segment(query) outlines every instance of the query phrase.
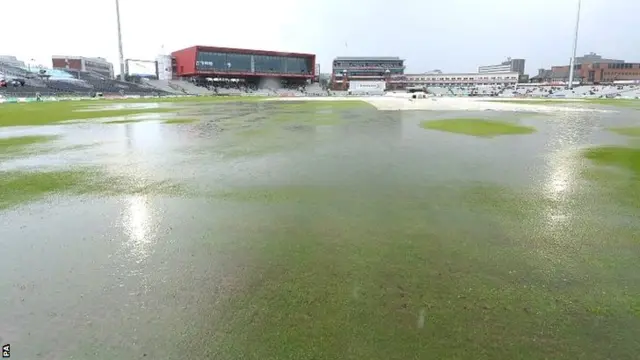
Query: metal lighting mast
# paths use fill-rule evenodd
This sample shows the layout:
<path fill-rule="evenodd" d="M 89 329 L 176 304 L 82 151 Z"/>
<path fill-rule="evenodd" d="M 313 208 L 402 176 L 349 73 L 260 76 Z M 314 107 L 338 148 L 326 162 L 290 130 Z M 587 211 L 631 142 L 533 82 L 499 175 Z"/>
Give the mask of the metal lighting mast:
<path fill-rule="evenodd" d="M 119 4 L 119 0 L 115 0 L 116 12 L 117 21 L 118 43 L 119 56 L 120 68 L 120 77 L 121 81 L 125 81 L 125 65 L 123 53 L 122 39 L 121 28 L 120 13 Z"/>
<path fill-rule="evenodd" d="M 577 48 L 579 28 L 580 17 L 581 5 L 581 0 L 578 0 L 578 5 L 576 21 L 574 38 L 572 55 L 570 63 L 569 82 L 569 86 L 568 84 L 569 89 L 573 89 L 574 71 L 576 54 Z"/>

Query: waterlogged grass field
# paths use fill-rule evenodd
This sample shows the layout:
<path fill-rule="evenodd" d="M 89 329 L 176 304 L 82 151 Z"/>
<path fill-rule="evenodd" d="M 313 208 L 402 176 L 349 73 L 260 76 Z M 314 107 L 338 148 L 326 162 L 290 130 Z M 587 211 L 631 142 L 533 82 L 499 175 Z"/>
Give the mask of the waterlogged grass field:
<path fill-rule="evenodd" d="M 546 114 L 483 112 L 379 111 L 365 102 L 280 102 L 241 98 L 183 98 L 4 105 L 0 109 L 0 285 L 0 343 L 10 343 L 18 358 L 140 359 L 635 359 L 640 351 L 640 149 L 637 140 L 640 114 L 630 102 L 588 103 L 592 111 L 559 111 Z"/>
<path fill-rule="evenodd" d="M 449 119 L 429 121 L 424 121 L 420 124 L 422 128 L 475 136 L 484 137 L 493 137 L 503 135 L 507 135 L 530 134 L 535 132 L 534 127 L 523 126 L 502 121 L 473 118 L 456 118 L 454 119 Z"/>

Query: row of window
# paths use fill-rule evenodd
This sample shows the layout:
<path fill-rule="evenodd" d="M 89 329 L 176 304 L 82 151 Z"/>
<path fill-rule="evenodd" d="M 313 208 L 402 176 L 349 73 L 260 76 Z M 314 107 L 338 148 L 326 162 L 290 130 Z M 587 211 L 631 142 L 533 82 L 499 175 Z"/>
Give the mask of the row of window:
<path fill-rule="evenodd" d="M 604 71 L 603 76 L 640 76 L 640 72 L 605 72 Z"/>
<path fill-rule="evenodd" d="M 449 81 L 453 80 L 454 81 L 467 80 L 471 81 L 488 80 L 517 80 L 517 76 L 487 76 L 483 77 L 449 77 L 427 78 L 423 77 L 419 78 L 408 78 L 408 80 L 413 81 Z"/>
<path fill-rule="evenodd" d="M 197 53 L 196 64 L 197 70 L 204 71 L 226 71 L 247 72 L 270 73 L 295 74 L 309 74 L 311 65 L 305 58 L 276 56 L 259 55 L 224 53 L 208 52 L 202 51 Z"/>
<path fill-rule="evenodd" d="M 347 71 L 348 76 L 383 76 L 387 75 L 387 74 L 386 70 L 382 71 L 377 70 L 379 71 Z M 386 69 L 389 70 L 388 74 L 391 75 L 401 75 L 405 72 L 404 71 L 403 69 Z M 337 75 L 342 75 L 345 71 L 341 69 L 335 69 L 334 72 Z"/>
<path fill-rule="evenodd" d="M 634 64 L 632 63 L 609 63 L 607 68 L 610 69 L 632 69 Z"/>
<path fill-rule="evenodd" d="M 635 68 L 640 67 L 640 65 L 632 63 L 607 63 L 607 68 L 610 69 L 631 69 Z M 595 63 L 594 63 L 590 66 L 594 69 L 600 69 L 601 65 L 605 65 L 606 64 Z M 573 66 L 575 70 L 579 70 L 582 69 L 582 64 L 577 64 Z M 635 67 L 633 66 L 636 65 Z"/>
<path fill-rule="evenodd" d="M 459 86 L 463 84 L 458 83 L 453 83 L 431 82 L 424 82 L 422 83 L 406 83 L 406 86 L 411 87 L 432 86 Z M 492 85 L 497 85 L 501 83 L 499 82 L 479 81 L 477 82 L 469 82 L 466 84 Z"/>
<path fill-rule="evenodd" d="M 334 67 L 368 67 L 391 68 L 399 68 L 403 67 L 403 61 L 381 62 L 370 62 L 364 61 L 360 62 L 350 61 L 334 61 L 333 64 Z"/>

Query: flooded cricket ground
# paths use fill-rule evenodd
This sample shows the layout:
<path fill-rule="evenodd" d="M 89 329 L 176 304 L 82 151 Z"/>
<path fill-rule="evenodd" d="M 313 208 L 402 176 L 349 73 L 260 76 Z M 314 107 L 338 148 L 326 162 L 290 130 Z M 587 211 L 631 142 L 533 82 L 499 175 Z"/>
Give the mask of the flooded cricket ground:
<path fill-rule="evenodd" d="M 112 105 L 113 112 L 135 106 L 141 113 L 85 119 L 79 110 L 71 123 L 0 127 L 0 139 L 16 142 L 0 155 L 0 343 L 11 343 L 13 358 L 22 359 L 636 359 L 640 351 L 640 137 L 611 130 L 640 126 L 640 110 L 593 105 L 593 111 L 522 112 L 476 111 L 380 111 L 364 103 L 250 102 Z M 429 128 L 431 120 L 485 119 L 530 130 L 472 134 Z M 84 108 L 85 112 L 106 110 L 95 105 Z"/>

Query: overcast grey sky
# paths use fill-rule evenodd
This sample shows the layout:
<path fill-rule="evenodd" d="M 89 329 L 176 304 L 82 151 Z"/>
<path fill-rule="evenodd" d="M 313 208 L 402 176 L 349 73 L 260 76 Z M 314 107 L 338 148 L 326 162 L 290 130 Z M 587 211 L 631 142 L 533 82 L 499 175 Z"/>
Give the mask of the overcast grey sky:
<path fill-rule="evenodd" d="M 527 59 L 527 72 L 534 73 L 537 68 L 568 63 L 570 57 L 577 0 L 350 0 L 346 1 L 330 0 L 216 0 L 120 0 L 125 58 L 154 60 L 163 45 L 166 52 L 194 45 L 221 46 L 316 53 L 323 73 L 329 70 L 331 60 L 337 56 L 400 56 L 406 60 L 407 72 L 421 72 L 438 68 L 446 72 L 477 71 L 477 66 L 497 63 L 509 56 Z M 117 64 L 117 42 L 114 0 L 30 0 L 26 2 L 4 0 L 0 6 L 0 12 L 18 16 L 3 16 L 3 28 L 11 30 L 13 37 L 5 32 L 0 38 L 0 54 L 15 55 L 24 60 L 33 59 L 50 67 L 50 55 L 102 56 Z M 592 51 L 608 57 L 640 63 L 640 33 L 638 29 L 640 0 L 583 0 L 583 6 L 578 55 Z"/>

